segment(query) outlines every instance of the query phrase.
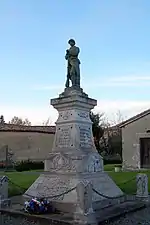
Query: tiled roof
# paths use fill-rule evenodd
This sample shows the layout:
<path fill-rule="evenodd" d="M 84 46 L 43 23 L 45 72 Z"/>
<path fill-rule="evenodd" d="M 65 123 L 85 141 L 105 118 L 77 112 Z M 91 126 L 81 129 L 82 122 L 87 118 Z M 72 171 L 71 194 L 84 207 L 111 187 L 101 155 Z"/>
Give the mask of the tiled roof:
<path fill-rule="evenodd" d="M 4 131 L 8 132 L 6 131 L 19 132 L 33 132 L 44 133 L 55 134 L 56 127 L 54 126 L 26 126 L 11 124 L 3 123 L 5 124 L 0 124 L 0 132 Z"/>
<path fill-rule="evenodd" d="M 143 112 L 136 115 L 123 122 L 119 124 L 120 129 L 121 128 L 125 126 L 138 120 L 139 119 L 140 119 L 150 114 L 150 109 L 144 111 Z"/>

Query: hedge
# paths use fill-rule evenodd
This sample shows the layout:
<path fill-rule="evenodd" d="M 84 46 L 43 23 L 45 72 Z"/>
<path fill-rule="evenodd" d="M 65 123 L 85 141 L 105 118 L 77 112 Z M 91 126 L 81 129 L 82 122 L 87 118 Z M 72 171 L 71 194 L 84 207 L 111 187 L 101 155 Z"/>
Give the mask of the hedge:
<path fill-rule="evenodd" d="M 44 169 L 44 162 L 42 161 L 36 161 L 24 160 L 26 161 L 21 161 L 16 163 L 14 169 L 15 167 L 15 170 L 19 172 L 33 170 L 37 170 L 42 169 L 40 170 Z"/>

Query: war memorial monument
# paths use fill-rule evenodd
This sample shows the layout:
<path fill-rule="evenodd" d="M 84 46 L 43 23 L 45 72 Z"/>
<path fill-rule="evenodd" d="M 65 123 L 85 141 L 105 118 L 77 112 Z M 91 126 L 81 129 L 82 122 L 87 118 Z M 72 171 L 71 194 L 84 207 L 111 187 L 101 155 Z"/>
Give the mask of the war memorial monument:
<path fill-rule="evenodd" d="M 74 220 L 81 224 L 88 224 L 89 222 L 95 224 L 93 216 L 94 212 L 105 198 L 104 196 L 117 197 L 123 194 L 119 187 L 118 187 L 103 169 L 103 159 L 98 153 L 94 144 L 92 129 L 92 123 L 89 116 L 90 111 L 97 105 L 97 101 L 95 99 L 89 98 L 87 93 L 86 95 L 80 85 L 80 61 L 78 57 L 80 50 L 75 44 L 75 40 L 71 39 L 69 41 L 70 47 L 66 52 L 65 58 L 68 64 L 67 69 L 67 77 L 64 92 L 60 94 L 58 98 L 51 99 L 51 105 L 58 111 L 59 115 L 56 124 L 56 131 L 52 150 L 50 149 L 49 154 L 45 163 L 45 170 L 33 184 L 29 188 L 25 193 L 25 196 L 45 197 L 50 199 L 56 208 L 63 212 L 72 213 L 74 216 Z M 99 196 L 94 190 L 104 195 Z"/>

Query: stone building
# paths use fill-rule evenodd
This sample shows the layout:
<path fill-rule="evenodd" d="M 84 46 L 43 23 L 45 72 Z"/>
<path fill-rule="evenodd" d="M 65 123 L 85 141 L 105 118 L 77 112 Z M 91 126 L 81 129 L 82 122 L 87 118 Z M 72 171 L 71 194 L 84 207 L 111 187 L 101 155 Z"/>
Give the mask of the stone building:
<path fill-rule="evenodd" d="M 127 120 L 120 124 L 120 127 L 122 131 L 122 149 L 123 165 L 123 169 L 133 169 L 150 168 L 150 109 L 149 109 Z"/>
<path fill-rule="evenodd" d="M 47 157 L 49 152 L 51 152 L 55 131 L 55 126 L 21 126 L 10 124 L 0 124 L 0 161 L 4 160 L 6 157 L 6 145 L 8 145 L 8 149 L 14 154 L 14 159 L 17 161 L 30 159 L 33 160 L 43 160 Z"/>

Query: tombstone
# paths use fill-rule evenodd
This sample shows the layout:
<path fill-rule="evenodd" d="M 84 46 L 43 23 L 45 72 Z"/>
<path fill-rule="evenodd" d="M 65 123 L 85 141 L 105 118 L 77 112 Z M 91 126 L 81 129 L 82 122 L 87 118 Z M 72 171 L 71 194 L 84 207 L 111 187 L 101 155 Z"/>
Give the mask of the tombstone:
<path fill-rule="evenodd" d="M 8 181 L 9 181 L 7 176 L 1 176 L 0 179 L 0 208 L 2 208 L 10 206 L 10 199 L 8 199 Z"/>
<path fill-rule="evenodd" d="M 3 167 L 2 168 L 6 170 L 10 168 L 11 169 L 15 168 L 14 167 L 14 154 L 12 150 L 7 146 L 9 145 L 4 145 L 0 150 L 0 157 L 1 161 L 0 162 L 2 166 L 3 164 Z"/>
<path fill-rule="evenodd" d="M 6 145 L 5 149 L 6 147 L 6 170 L 10 168 L 13 168 L 14 164 L 14 154 L 12 150 L 7 146 L 9 145 Z"/>
<path fill-rule="evenodd" d="M 136 197 L 141 200 L 146 201 L 148 201 L 149 197 L 148 190 L 148 176 L 145 174 L 140 173 L 142 174 L 137 174 L 136 178 L 137 188 Z"/>

